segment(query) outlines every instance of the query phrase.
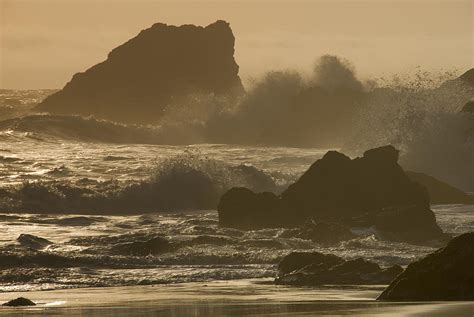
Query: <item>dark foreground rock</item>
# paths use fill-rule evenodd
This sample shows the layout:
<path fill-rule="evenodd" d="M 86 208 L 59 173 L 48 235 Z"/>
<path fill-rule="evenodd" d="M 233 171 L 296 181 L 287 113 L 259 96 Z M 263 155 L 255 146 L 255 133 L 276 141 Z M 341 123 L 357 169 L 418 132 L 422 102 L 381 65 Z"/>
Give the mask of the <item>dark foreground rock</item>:
<path fill-rule="evenodd" d="M 388 236 L 399 233 L 405 238 L 418 240 L 435 239 L 443 234 L 437 224 L 434 214 L 430 209 L 428 193 L 423 186 L 411 180 L 398 164 L 398 152 L 393 146 L 385 146 L 364 152 L 363 157 L 352 159 L 337 151 L 330 151 L 317 161 L 293 184 L 279 196 L 271 193 L 256 193 L 244 188 L 233 188 L 222 196 L 218 205 L 219 221 L 222 226 L 242 228 L 285 227 L 299 226 L 312 219 L 321 222 L 339 223 L 350 226 L 376 227 L 379 231 L 387 231 Z"/>
<path fill-rule="evenodd" d="M 284 258 L 280 263 L 278 267 L 278 276 L 275 281 L 278 284 L 314 286 L 332 284 L 368 285 L 383 284 L 387 284 L 404 270 L 399 266 L 393 266 L 389 268 L 383 269 L 377 264 L 360 258 L 347 261 L 334 255 L 315 252 L 314 253 L 294 252 Z"/>
<path fill-rule="evenodd" d="M 35 306 L 36 304 L 30 300 L 26 298 L 22 297 L 20 297 L 5 303 L 1 305 L 4 306 Z"/>
<path fill-rule="evenodd" d="M 442 248 L 420 260 L 409 265 L 404 272 L 397 277 L 384 291 L 377 299 L 382 300 L 411 301 L 443 301 L 454 300 L 452 301 L 474 300 L 474 232 L 470 232 L 459 236 L 451 240 L 446 247 Z"/>
<path fill-rule="evenodd" d="M 37 110 L 56 114 L 95 115 L 95 117 L 130 123 L 155 123 L 164 115 L 167 105 L 180 104 L 181 99 L 193 94 L 238 95 L 243 89 L 238 73 L 238 66 L 234 59 L 234 36 L 227 22 L 218 21 L 205 27 L 190 25 L 174 26 L 158 23 L 147 29 L 142 31 L 135 37 L 111 51 L 108 55 L 107 60 L 94 66 L 82 73 L 77 73 L 64 88 L 48 97 L 37 106 Z"/>
<path fill-rule="evenodd" d="M 461 190 L 450 185 L 435 178 L 423 173 L 410 171 L 406 171 L 407 176 L 412 180 L 418 183 L 423 185 L 427 190 L 432 204 L 467 204 L 474 203 L 474 199 L 467 194 Z"/>

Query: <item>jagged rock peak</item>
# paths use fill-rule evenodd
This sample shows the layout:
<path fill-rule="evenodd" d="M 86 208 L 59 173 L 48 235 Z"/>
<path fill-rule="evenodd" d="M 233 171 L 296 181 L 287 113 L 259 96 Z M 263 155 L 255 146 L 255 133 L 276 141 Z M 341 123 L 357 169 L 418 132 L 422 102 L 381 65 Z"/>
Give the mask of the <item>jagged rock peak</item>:
<path fill-rule="evenodd" d="M 205 27 L 192 25 L 172 26 L 157 22 L 151 27 L 141 31 L 138 35 L 112 50 L 105 61 L 95 65 L 84 72 L 75 74 L 63 89 L 48 97 L 38 105 L 37 110 L 57 114 L 65 114 L 92 115 L 100 118 L 129 123 L 157 123 L 166 111 L 185 98 L 195 94 L 223 95 L 234 98 L 243 92 L 243 86 L 238 75 L 239 67 L 234 59 L 234 48 L 235 40 L 229 23 L 220 20 Z"/>

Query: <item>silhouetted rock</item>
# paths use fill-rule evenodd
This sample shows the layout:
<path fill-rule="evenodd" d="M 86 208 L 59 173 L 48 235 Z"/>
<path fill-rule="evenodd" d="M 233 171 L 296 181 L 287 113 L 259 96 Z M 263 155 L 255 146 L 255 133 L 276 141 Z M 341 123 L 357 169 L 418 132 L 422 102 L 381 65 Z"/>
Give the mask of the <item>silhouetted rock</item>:
<path fill-rule="evenodd" d="M 329 266 L 337 265 L 343 263 L 344 261 L 343 259 L 337 256 L 330 254 L 325 254 L 317 252 L 292 252 L 283 258 L 278 265 L 278 270 L 279 274 L 287 274 L 291 272 L 295 271 L 314 263 Z"/>
<path fill-rule="evenodd" d="M 441 228 L 437 225 L 434 213 L 427 207 L 412 205 L 410 206 L 402 206 L 383 208 L 375 217 L 375 226 L 383 239 L 394 241 L 419 242 L 427 240 L 443 238 L 444 236 Z"/>
<path fill-rule="evenodd" d="M 286 205 L 294 209 L 303 216 L 337 220 L 359 216 L 368 211 L 378 211 L 385 207 L 410 205 L 429 206 L 429 199 L 424 188 L 407 177 L 402 169 L 397 163 L 398 152 L 393 146 L 386 146 L 367 151 L 362 158 L 351 159 L 343 154 L 335 151 L 330 151 L 321 159 L 317 161 L 293 184 L 281 195 Z"/>
<path fill-rule="evenodd" d="M 310 240 L 322 244 L 334 244 L 343 241 L 352 239 L 356 237 L 351 231 L 349 227 L 342 224 L 337 223 L 317 222 L 309 222 L 299 228 L 291 229 L 281 235 L 281 237 L 288 238 L 298 238 L 306 240 Z"/>
<path fill-rule="evenodd" d="M 54 243 L 46 239 L 36 236 L 29 234 L 20 234 L 20 235 L 17 239 L 18 242 L 22 245 L 30 248 L 37 249 L 43 248 Z"/>
<path fill-rule="evenodd" d="M 26 298 L 22 297 L 20 297 L 5 303 L 1 305 L 4 306 L 35 306 L 36 304 L 30 300 Z"/>
<path fill-rule="evenodd" d="M 157 122 L 162 115 L 167 105 L 171 105 L 182 97 L 197 93 L 232 95 L 239 94 L 243 89 L 238 73 L 238 66 L 234 59 L 234 37 L 228 23 L 223 21 L 218 21 L 205 27 L 190 25 L 174 26 L 158 23 L 147 29 L 142 31 L 135 37 L 111 51 L 106 61 L 96 65 L 84 72 L 75 74 L 72 79 L 63 89 L 48 97 L 36 109 L 56 114 L 73 114 L 88 115 L 125 122 L 143 122 L 148 123 Z"/>
<path fill-rule="evenodd" d="M 402 274 L 395 279 L 391 283 L 377 299 L 381 300 L 412 301 L 440 301 L 453 300 L 458 301 L 465 300 L 474 301 L 474 232 L 470 232 L 459 236 L 451 240 L 446 247 L 440 249 L 418 261 L 411 263 Z"/>
<path fill-rule="evenodd" d="M 474 68 L 471 68 L 460 76 L 459 79 L 460 79 L 464 82 L 474 87 Z"/>
<path fill-rule="evenodd" d="M 466 103 L 463 107 L 461 111 L 462 112 L 473 114 L 474 114 L 474 101 L 470 101 Z"/>
<path fill-rule="evenodd" d="M 112 248 L 112 252 L 116 254 L 143 256 L 165 253 L 173 250 L 174 246 L 170 242 L 164 238 L 156 237 L 146 241 L 138 241 L 121 243 L 116 245 Z"/>
<path fill-rule="evenodd" d="M 413 239 L 433 239 L 436 235 L 441 233 L 433 213 L 429 208 L 429 198 L 426 189 L 409 178 L 398 164 L 398 151 L 390 145 L 366 151 L 363 157 L 352 159 L 336 151 L 330 151 L 317 161 L 293 184 L 279 196 L 268 193 L 257 194 L 245 188 L 233 188 L 222 196 L 218 208 L 220 224 L 224 226 L 245 228 L 260 227 L 292 227 L 300 225 L 311 219 L 324 222 L 334 222 L 357 226 L 375 226 L 381 231 L 389 230 L 389 234 L 400 233 L 402 237 Z M 398 221 L 394 224 L 384 222 L 392 221 L 394 216 L 409 222 L 412 218 L 416 226 L 408 224 L 404 226 Z"/>
<path fill-rule="evenodd" d="M 303 285 L 314 286 L 328 284 L 384 284 L 388 283 L 404 270 L 399 266 L 393 266 L 384 270 L 377 264 L 360 258 L 346 261 L 341 258 L 334 255 L 328 255 L 315 252 L 313 253 L 291 253 L 280 262 L 278 276 L 275 281 L 278 284 Z"/>
<path fill-rule="evenodd" d="M 249 229 L 254 228 L 277 226 L 284 224 L 282 216 L 279 211 L 279 198 L 271 192 L 255 193 L 246 188 L 238 187 L 229 190 L 221 197 L 217 208 L 219 212 L 219 223 L 224 226 L 229 227 L 245 228 Z"/>
<path fill-rule="evenodd" d="M 461 190 L 454 187 L 433 177 L 430 176 L 423 173 L 408 171 L 406 171 L 407 176 L 412 180 L 418 183 L 423 185 L 427 190 L 432 204 L 466 204 L 473 203 L 474 201 L 470 196 Z"/>

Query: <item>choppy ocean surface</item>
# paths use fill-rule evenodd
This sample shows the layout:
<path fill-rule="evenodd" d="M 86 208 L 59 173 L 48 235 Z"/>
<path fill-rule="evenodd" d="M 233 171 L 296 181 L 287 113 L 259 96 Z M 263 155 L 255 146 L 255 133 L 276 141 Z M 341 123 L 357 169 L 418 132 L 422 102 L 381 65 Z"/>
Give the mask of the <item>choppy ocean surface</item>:
<path fill-rule="evenodd" d="M 383 266 L 394 264 L 406 265 L 416 259 L 433 251 L 434 247 L 382 241 L 371 231 L 358 232 L 358 238 L 328 247 L 306 240 L 285 237 L 285 228 L 248 231 L 218 227 L 217 210 L 200 210 L 189 208 L 173 212 L 158 209 L 153 213 L 133 215 L 77 215 L 73 210 L 67 215 L 0 213 L 0 291 L 17 291 L 91 287 L 160 284 L 262 278 L 274 278 L 278 261 L 292 251 L 318 251 L 335 254 L 347 258 L 365 257 Z M 128 130 L 120 128 L 120 143 L 85 142 L 83 131 L 57 130 L 45 125 L 42 116 L 39 121 L 0 121 L 0 187 L 5 188 L 19 186 L 25 182 L 38 182 L 57 181 L 79 186 L 96 186 L 106 182 L 128 183 L 141 182 L 176 164 L 192 165 L 208 175 L 219 185 L 221 190 L 240 185 L 279 191 L 305 171 L 312 163 L 326 153 L 327 149 L 307 149 L 209 144 L 186 146 L 171 146 L 122 142 Z M 444 231 L 453 235 L 474 230 L 474 205 L 438 205 L 433 207 L 438 222 Z M 114 127 L 111 138 L 115 137 L 117 131 Z M 143 249 L 157 250 L 151 254 Z M 91 120 L 90 124 L 102 124 Z M 172 195 L 180 197 L 179 191 Z"/>

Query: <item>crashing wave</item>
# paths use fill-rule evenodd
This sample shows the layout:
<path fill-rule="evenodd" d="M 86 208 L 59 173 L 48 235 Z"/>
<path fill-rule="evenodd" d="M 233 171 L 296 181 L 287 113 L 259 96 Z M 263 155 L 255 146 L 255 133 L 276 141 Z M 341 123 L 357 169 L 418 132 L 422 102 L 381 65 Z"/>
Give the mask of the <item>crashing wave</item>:
<path fill-rule="evenodd" d="M 21 132 L 69 140 L 75 140 L 91 142 L 126 143 L 159 144 L 163 143 L 158 132 L 155 128 L 133 125 L 129 125 L 121 124 L 105 120 L 99 120 L 92 117 L 85 117 L 69 115 L 60 115 L 34 114 L 0 121 L 0 131 L 10 131 Z"/>
<path fill-rule="evenodd" d="M 474 96 L 474 89 L 454 80 L 446 81 L 454 75 L 450 73 L 435 74 L 418 71 L 413 74 L 398 76 L 381 83 L 382 87 L 373 89 L 368 95 L 366 103 L 361 109 L 356 118 L 355 130 L 352 137 L 348 139 L 343 147 L 343 151 L 356 156 L 367 149 L 390 143 L 401 150 L 400 164 L 406 169 L 426 173 L 457 187 L 468 191 L 474 189 L 474 179 L 466 171 L 472 170 L 474 147 L 474 138 L 472 131 L 474 124 L 474 117 L 468 113 L 460 112 L 465 103 Z"/>
<path fill-rule="evenodd" d="M 195 153 L 189 152 L 182 155 L 162 161 L 151 173 L 149 178 L 141 181 L 131 182 L 105 181 L 106 182 L 62 181 L 27 182 L 20 185 L 1 188 L 3 194 L 0 200 L 0 210 L 5 211 L 33 212 L 44 213 L 133 213 L 163 211 L 215 209 L 220 197 L 224 192 L 232 187 L 242 186 L 251 188 L 256 191 L 279 191 L 282 187 L 276 184 L 276 180 L 264 172 L 252 166 L 242 165 L 234 165 L 204 157 Z M 68 169 L 62 168 L 59 172 L 64 172 Z M 278 184 L 285 183 L 279 180 Z"/>

